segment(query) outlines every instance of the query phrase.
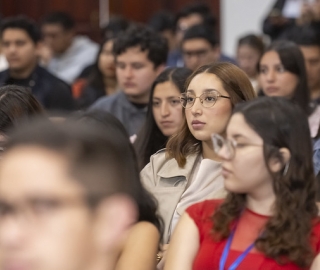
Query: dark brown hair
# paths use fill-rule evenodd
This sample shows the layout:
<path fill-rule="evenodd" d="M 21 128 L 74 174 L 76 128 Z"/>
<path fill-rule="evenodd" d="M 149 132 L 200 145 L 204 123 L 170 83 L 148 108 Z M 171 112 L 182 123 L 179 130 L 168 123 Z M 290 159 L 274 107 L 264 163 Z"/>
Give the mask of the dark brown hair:
<path fill-rule="evenodd" d="M 264 145 L 263 149 L 264 153 L 265 164 L 269 164 L 270 158 L 275 158 L 283 162 L 283 169 L 274 174 L 268 169 L 273 181 L 273 189 L 276 199 L 273 207 L 274 213 L 265 226 L 264 233 L 255 242 L 256 248 L 267 256 L 274 259 L 281 264 L 292 262 L 301 267 L 308 267 L 314 257 L 310 243 L 312 226 L 316 220 L 318 210 L 316 204 L 316 183 L 313 170 L 312 155 L 312 149 L 307 117 L 301 109 L 291 101 L 280 97 L 263 97 L 249 103 L 241 104 L 235 108 L 234 114 L 239 113 L 243 115 L 247 124 L 263 139 Z M 213 233 L 217 241 L 228 237 L 234 221 L 239 218 L 246 205 L 246 194 L 229 193 L 222 204 L 213 215 Z M 282 156 L 279 151 L 280 148 L 287 148 L 291 155 L 287 168 Z"/>
<path fill-rule="evenodd" d="M 246 74 L 238 67 L 230 63 L 225 62 L 223 63 L 218 63 L 202 66 L 195 71 L 193 73 L 188 79 L 186 83 L 186 90 L 193 78 L 202 73 L 214 74 L 220 79 L 224 88 L 230 96 L 232 107 L 236 104 L 240 102 L 251 100 L 255 98 L 255 93 L 251 84 Z M 180 167 L 184 166 L 186 162 L 186 158 L 188 155 L 201 152 L 201 142 L 195 138 L 190 131 L 187 124 L 187 123 L 185 118 L 182 126 L 175 135 L 170 138 L 167 144 L 167 157 L 176 159 Z"/>

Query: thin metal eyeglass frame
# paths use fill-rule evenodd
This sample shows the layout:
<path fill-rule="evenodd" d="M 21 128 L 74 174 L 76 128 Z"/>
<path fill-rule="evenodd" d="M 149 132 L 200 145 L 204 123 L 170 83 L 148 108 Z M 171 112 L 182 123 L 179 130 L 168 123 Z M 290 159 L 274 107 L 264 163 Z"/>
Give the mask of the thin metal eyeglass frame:
<path fill-rule="evenodd" d="M 194 104 L 196 99 L 199 98 L 200 102 L 204 108 L 210 108 L 214 106 L 217 100 L 211 105 L 212 106 L 207 107 L 203 105 L 204 100 L 201 98 L 204 94 L 205 95 L 209 93 L 204 93 L 199 96 L 195 96 L 194 99 L 194 100 L 191 106 L 189 107 L 187 107 L 183 105 L 184 101 L 187 97 L 187 93 L 182 93 L 180 97 L 180 102 L 182 106 L 186 109 L 190 109 Z M 230 99 L 230 97 L 228 96 L 221 95 L 221 94 L 217 92 L 213 92 L 216 93 L 217 97 L 217 99 L 221 97 L 221 98 L 225 98 Z M 185 96 L 185 97 L 183 96 L 184 94 Z"/>

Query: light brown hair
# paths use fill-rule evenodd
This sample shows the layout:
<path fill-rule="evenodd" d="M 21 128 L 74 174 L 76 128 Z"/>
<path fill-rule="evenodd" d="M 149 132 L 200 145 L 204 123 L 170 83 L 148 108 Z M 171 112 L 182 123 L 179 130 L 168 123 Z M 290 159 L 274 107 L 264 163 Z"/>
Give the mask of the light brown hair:
<path fill-rule="evenodd" d="M 197 76 L 198 74 L 207 73 L 216 75 L 221 81 L 224 88 L 229 93 L 232 108 L 238 103 L 254 99 L 256 96 L 250 81 L 245 73 L 240 68 L 230 63 L 223 62 L 201 66 L 189 77 L 186 83 L 186 90 L 193 78 Z M 181 127 L 176 134 L 171 137 L 166 145 L 167 151 L 166 153 L 168 158 L 175 158 L 177 161 L 179 166 L 182 167 L 186 164 L 186 157 L 191 154 L 202 152 L 201 145 L 201 141 L 198 140 L 193 136 L 188 127 L 186 119 L 184 121 Z"/>

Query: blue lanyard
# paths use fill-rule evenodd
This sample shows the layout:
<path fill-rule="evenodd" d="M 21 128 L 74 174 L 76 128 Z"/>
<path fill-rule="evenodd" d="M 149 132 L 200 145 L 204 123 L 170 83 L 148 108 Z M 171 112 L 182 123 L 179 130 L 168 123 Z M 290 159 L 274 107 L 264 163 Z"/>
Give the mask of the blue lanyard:
<path fill-rule="evenodd" d="M 219 266 L 219 270 L 224 270 L 226 261 L 229 253 L 233 237 L 234 237 L 235 229 L 234 229 L 230 235 L 227 242 L 226 246 L 224 248 L 222 256 L 220 260 Z M 254 243 L 252 243 L 231 265 L 228 270 L 234 270 L 237 268 L 247 255 L 254 246 Z"/>

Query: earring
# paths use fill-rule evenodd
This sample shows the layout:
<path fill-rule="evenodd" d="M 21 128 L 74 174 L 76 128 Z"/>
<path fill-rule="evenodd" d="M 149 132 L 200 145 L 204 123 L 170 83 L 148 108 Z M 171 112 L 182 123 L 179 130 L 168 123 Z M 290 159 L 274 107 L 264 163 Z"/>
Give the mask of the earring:
<path fill-rule="evenodd" d="M 284 177 L 287 173 L 290 163 L 289 161 L 288 161 L 285 166 L 283 173 L 283 175 Z"/>

